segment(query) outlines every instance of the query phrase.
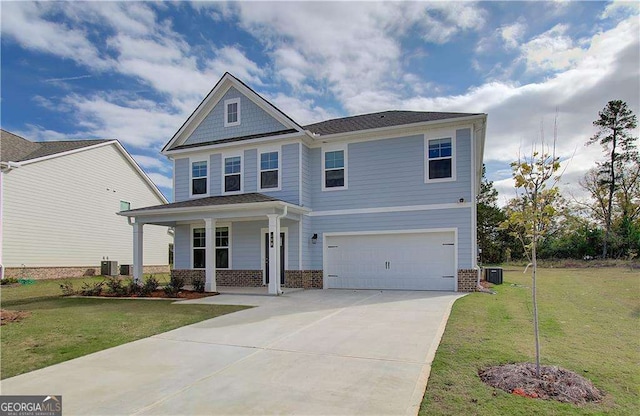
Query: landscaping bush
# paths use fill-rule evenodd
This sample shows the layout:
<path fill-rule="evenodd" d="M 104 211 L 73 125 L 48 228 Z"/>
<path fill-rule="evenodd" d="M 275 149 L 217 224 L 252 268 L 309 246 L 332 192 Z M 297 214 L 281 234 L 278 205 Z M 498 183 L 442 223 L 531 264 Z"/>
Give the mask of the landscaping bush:
<path fill-rule="evenodd" d="M 185 282 L 183 277 L 176 274 L 172 274 L 170 278 L 170 283 L 163 288 L 166 295 L 170 297 L 177 297 L 179 292 L 184 287 Z"/>
<path fill-rule="evenodd" d="M 0 281 L 0 285 L 3 285 L 16 284 L 19 282 L 17 278 L 5 278 L 1 280 Z"/>
<path fill-rule="evenodd" d="M 199 275 L 192 277 L 192 285 L 195 291 L 199 293 L 204 293 L 205 289 L 205 280 L 204 276 Z"/>
<path fill-rule="evenodd" d="M 128 295 L 141 295 L 142 293 L 142 285 L 138 283 L 133 279 L 129 279 L 128 282 L 127 287 L 126 285 L 125 289 Z"/>
<path fill-rule="evenodd" d="M 157 279 L 155 279 L 153 275 L 150 275 L 143 284 L 140 289 L 140 294 L 143 296 L 147 296 L 151 294 L 153 292 L 158 289 L 159 285 L 159 283 Z"/>
<path fill-rule="evenodd" d="M 60 288 L 62 292 L 63 296 L 68 296 L 73 295 L 76 293 L 73 287 L 73 283 L 71 282 L 65 281 L 64 283 L 60 284 Z"/>
<path fill-rule="evenodd" d="M 121 278 L 117 276 L 112 277 L 108 277 L 107 282 L 106 280 L 106 285 L 111 293 L 117 296 L 126 296 L 128 291 L 126 286 L 123 286 L 123 282 Z"/>
<path fill-rule="evenodd" d="M 87 282 L 83 283 L 83 285 L 80 291 L 80 294 L 84 296 L 97 296 L 101 294 L 102 292 L 103 287 L 105 284 L 104 280 L 100 282 L 91 283 Z"/>

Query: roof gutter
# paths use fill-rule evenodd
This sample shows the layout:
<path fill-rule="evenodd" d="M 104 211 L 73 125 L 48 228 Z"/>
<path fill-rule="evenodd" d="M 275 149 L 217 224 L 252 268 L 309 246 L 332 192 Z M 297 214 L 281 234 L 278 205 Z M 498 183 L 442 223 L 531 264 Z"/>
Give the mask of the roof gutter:
<path fill-rule="evenodd" d="M 22 166 L 22 164 L 18 162 L 9 161 L 7 162 L 0 162 L 0 169 L 3 173 L 5 172 L 9 172 L 10 170 L 18 168 Z"/>
<path fill-rule="evenodd" d="M 310 209 L 303 207 L 299 207 L 283 201 L 266 201 L 262 202 L 258 202 L 237 204 L 215 205 L 191 206 L 193 207 L 161 208 L 137 211 L 135 210 L 118 212 L 117 215 L 128 217 L 147 216 L 161 215 L 175 213 L 192 213 L 206 211 L 232 211 L 255 208 L 276 208 L 281 207 L 287 209 L 291 208 L 292 212 L 297 213 L 306 213 L 311 211 Z"/>

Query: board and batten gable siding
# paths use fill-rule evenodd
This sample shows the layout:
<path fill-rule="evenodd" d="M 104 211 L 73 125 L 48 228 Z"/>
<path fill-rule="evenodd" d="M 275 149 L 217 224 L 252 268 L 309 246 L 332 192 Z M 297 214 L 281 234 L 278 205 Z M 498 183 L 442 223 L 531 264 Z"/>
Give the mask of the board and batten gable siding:
<path fill-rule="evenodd" d="M 405 212 L 398 212 L 367 214 L 326 216 L 311 217 L 311 231 L 318 234 L 318 244 L 308 244 L 309 256 L 309 264 L 303 262 L 303 267 L 318 270 L 323 269 L 323 233 L 336 232 L 383 231 L 397 230 L 401 231 L 410 230 L 421 230 L 451 228 L 457 228 L 458 232 L 457 248 L 458 252 L 458 268 L 466 269 L 472 268 L 471 243 L 472 238 L 471 231 L 471 208 L 466 208 L 432 210 Z M 426 257 L 430 253 L 425 253 Z"/>
<path fill-rule="evenodd" d="M 423 134 L 395 138 L 349 143 L 347 155 L 348 159 L 347 189 L 322 191 L 322 148 L 313 148 L 310 152 L 310 162 L 312 175 L 311 188 L 311 203 L 314 211 L 362 208 L 372 208 L 393 206 L 456 203 L 461 197 L 466 201 L 471 201 L 471 180 L 470 129 L 457 129 L 455 145 L 456 165 L 456 180 L 436 183 L 425 183 L 425 143 Z"/>
<path fill-rule="evenodd" d="M 252 101 L 233 87 L 231 87 L 200 124 L 196 128 L 183 144 L 187 145 L 207 142 L 237 137 L 281 131 L 288 128 L 275 119 Z M 224 101 L 235 98 L 240 98 L 240 124 L 236 126 L 224 126 L 225 105 Z"/>
<path fill-rule="evenodd" d="M 88 266 L 99 267 L 101 259 L 106 256 L 123 264 L 132 264 L 133 244 L 133 231 L 126 218 L 115 214 L 120 210 L 120 200 L 130 202 L 132 208 L 136 208 L 159 204 L 163 202 L 116 147 L 111 144 L 29 164 L 3 174 L 3 262 L 5 267 L 55 267 Z M 173 240 L 166 227 L 146 225 L 144 229 L 144 265 L 168 265 L 168 246 Z"/>

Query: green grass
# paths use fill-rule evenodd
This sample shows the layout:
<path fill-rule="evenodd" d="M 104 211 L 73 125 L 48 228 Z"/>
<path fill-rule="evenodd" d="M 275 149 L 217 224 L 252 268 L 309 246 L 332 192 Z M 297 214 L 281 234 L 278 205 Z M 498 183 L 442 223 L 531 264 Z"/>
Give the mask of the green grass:
<path fill-rule="evenodd" d="M 436 354 L 420 411 L 420 415 L 505 415 L 509 414 L 578 415 L 606 414 L 625 415 L 637 414 L 640 403 L 640 273 L 618 268 L 586 269 L 543 269 L 539 270 L 538 289 L 542 364 L 560 366 L 585 376 L 607 395 L 602 402 L 581 407 L 550 401 L 522 398 L 488 386 L 481 382 L 477 374 L 478 370 L 493 365 L 516 362 L 534 362 L 534 349 L 530 273 L 522 274 L 522 268 L 505 270 L 504 284 L 494 287 L 498 295 L 474 293 L 459 300 L 455 303 L 440 346 Z"/>
<path fill-rule="evenodd" d="M 244 309 L 246 306 L 206 305 L 178 305 L 169 300 L 134 300 L 78 298 L 62 298 L 59 286 L 63 281 L 72 281 L 76 289 L 80 289 L 82 281 L 99 281 L 103 278 L 94 278 L 38 281 L 32 285 L 5 287 L 0 288 L 0 303 L 3 309 L 27 311 L 32 314 L 27 319 L 0 327 L 0 378 L 10 377 L 163 332 L 207 319 Z"/>

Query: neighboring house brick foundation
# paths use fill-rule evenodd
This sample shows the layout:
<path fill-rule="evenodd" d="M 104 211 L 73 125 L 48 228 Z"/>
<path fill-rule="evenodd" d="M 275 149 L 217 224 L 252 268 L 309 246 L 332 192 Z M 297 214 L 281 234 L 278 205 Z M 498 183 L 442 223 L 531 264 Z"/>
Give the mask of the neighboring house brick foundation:
<path fill-rule="evenodd" d="M 458 269 L 458 292 L 473 292 L 477 290 L 478 280 L 478 271 L 475 269 Z"/>
<path fill-rule="evenodd" d="M 100 267 L 81 266 L 77 267 L 42 267 L 10 268 L 5 268 L 5 277 L 10 278 L 28 278 L 40 280 L 64 278 L 75 278 L 91 276 L 99 276 L 101 271 Z M 169 265 L 150 265 L 144 267 L 144 273 L 155 274 L 162 274 L 169 273 Z"/>

